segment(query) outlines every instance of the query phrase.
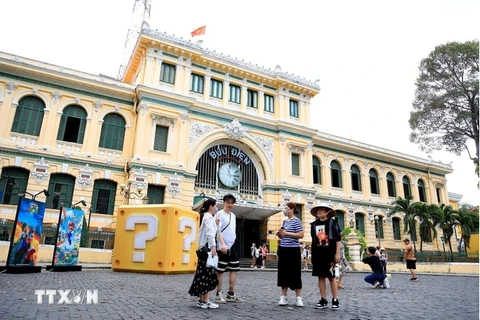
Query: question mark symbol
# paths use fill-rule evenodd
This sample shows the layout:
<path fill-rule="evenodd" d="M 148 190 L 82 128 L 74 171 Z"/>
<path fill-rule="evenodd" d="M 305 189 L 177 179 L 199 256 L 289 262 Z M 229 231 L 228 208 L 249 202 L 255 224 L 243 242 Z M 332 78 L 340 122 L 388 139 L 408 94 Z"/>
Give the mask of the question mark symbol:
<path fill-rule="evenodd" d="M 183 251 L 190 251 L 190 248 L 195 239 L 196 233 L 196 221 L 191 218 L 183 217 L 179 220 L 179 226 L 178 231 L 183 233 L 184 231 L 185 233 L 185 227 L 190 227 L 191 229 L 191 233 L 185 236 L 183 240 Z M 183 253 L 182 258 L 182 264 L 188 264 L 190 260 L 190 254 Z"/>
<path fill-rule="evenodd" d="M 135 228 L 135 224 L 147 224 L 147 231 L 137 233 L 134 238 L 134 249 L 146 249 L 146 241 L 148 241 L 156 238 L 158 233 L 158 218 L 153 215 L 132 215 L 127 218 L 126 221 L 125 229 L 133 232 Z M 133 262 L 145 262 L 145 252 L 133 252 L 132 258 Z"/>

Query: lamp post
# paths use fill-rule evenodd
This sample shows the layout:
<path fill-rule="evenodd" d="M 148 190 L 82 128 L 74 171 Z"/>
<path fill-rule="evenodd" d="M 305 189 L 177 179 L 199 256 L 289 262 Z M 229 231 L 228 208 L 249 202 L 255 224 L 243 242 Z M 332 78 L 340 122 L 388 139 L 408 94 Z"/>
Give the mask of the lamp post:
<path fill-rule="evenodd" d="M 48 197 L 50 196 L 49 192 L 45 189 L 41 191 L 34 194 L 30 193 L 26 191 L 23 193 L 19 193 L 18 196 L 23 197 L 27 195 L 27 194 L 31 196 L 33 201 L 34 200 L 35 200 L 37 196 L 43 193 L 44 193 L 46 197 Z"/>
<path fill-rule="evenodd" d="M 67 201 L 64 201 L 61 203 L 65 204 L 69 204 L 70 206 L 70 208 L 75 208 L 78 204 L 82 204 L 83 206 L 87 206 L 86 202 L 84 201 L 86 200 L 79 200 L 81 201 L 74 203 L 76 204 L 73 204 Z"/>
<path fill-rule="evenodd" d="M 144 204 L 148 204 L 148 198 L 146 195 L 142 194 L 143 188 L 139 186 L 138 188 L 137 186 L 137 193 L 131 190 L 133 181 L 132 179 L 128 179 L 127 184 L 127 185 L 123 184 L 123 182 L 120 186 L 120 193 L 124 198 L 124 204 L 129 204 L 129 200 L 132 199 L 139 198 L 143 200 Z"/>
<path fill-rule="evenodd" d="M 380 247 L 381 247 L 380 230 L 380 219 L 378 215 L 375 215 L 374 219 L 376 226 L 376 234 L 378 238 L 378 242 Z"/>

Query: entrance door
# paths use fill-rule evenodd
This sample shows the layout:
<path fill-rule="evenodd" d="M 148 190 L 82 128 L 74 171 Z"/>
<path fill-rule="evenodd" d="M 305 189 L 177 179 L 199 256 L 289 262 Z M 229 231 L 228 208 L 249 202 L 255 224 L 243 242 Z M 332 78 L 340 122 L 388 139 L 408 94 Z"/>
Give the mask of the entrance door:
<path fill-rule="evenodd" d="M 239 230 L 239 234 L 236 235 L 239 241 L 240 247 L 238 252 L 240 253 L 241 257 L 245 257 L 250 258 L 250 250 L 252 243 L 256 243 L 257 248 L 261 241 L 260 236 L 260 221 L 256 220 L 250 220 L 247 219 L 243 220 L 238 220 L 239 226 L 240 226 Z"/>

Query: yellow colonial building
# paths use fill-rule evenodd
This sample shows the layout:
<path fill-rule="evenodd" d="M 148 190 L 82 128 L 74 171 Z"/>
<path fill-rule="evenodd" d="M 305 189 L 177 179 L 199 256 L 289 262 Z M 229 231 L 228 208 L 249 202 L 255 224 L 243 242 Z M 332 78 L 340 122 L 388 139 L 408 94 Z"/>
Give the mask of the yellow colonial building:
<path fill-rule="evenodd" d="M 450 203 L 445 175 L 453 171 L 449 165 L 415 157 L 321 132 L 310 126 L 318 119 L 311 119 L 310 100 L 320 92 L 319 84 L 284 72 L 279 66 L 274 70 L 266 69 L 205 49 L 201 45 L 148 29 L 142 29 L 122 79 L 90 74 L 0 52 L 0 189 L 2 193 L 0 219 L 3 223 L 14 220 L 19 194 L 27 192 L 33 194 L 46 189 L 51 196 L 38 195 L 37 199 L 47 202 L 45 226 L 56 223 L 60 206 L 86 200 L 92 248 L 109 248 L 112 244 L 99 236 L 107 231 L 114 232 L 117 209 L 122 203 L 165 203 L 194 208 L 204 196 L 220 198 L 231 192 L 238 198 L 236 209 L 239 253 L 249 256 L 251 242 L 270 241 L 272 246 L 283 216 L 280 212 L 287 201 L 295 202 L 300 209 L 305 230 L 313 218 L 308 209 L 321 202 L 331 203 L 337 209 L 337 218 L 341 226 L 353 225 L 364 233 L 369 242 L 391 248 L 401 248 L 403 233 L 402 215 L 387 217 L 388 209 L 395 198 L 411 195 L 415 201 L 430 203 Z M 424 244 L 424 250 L 439 250 L 438 243 Z M 11 236 L 5 230 L 0 241 Z M 129 191 L 132 199 L 125 198 L 125 190 Z M 304 242 L 312 240 L 307 233 Z"/>

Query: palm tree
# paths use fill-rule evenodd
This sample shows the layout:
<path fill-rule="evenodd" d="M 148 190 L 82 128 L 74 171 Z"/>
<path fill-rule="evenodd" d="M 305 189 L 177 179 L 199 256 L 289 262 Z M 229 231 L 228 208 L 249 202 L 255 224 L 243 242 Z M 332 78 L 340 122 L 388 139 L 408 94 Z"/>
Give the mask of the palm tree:
<path fill-rule="evenodd" d="M 451 238 L 453 236 L 454 230 L 453 231 L 454 226 L 458 225 L 458 216 L 457 211 L 453 209 L 451 205 L 440 204 L 440 207 L 442 218 L 439 225 L 442 230 L 444 238 L 447 242 L 449 246 L 450 256 L 451 260 L 453 255 L 452 251 Z"/>
<path fill-rule="evenodd" d="M 459 247 L 461 252 L 462 242 L 465 244 L 465 248 L 469 247 L 471 235 L 474 232 L 478 229 L 479 217 L 478 213 L 471 212 L 468 207 L 463 206 L 458 210 L 457 217 L 458 223 L 462 231 L 462 235 L 460 241 Z"/>
<path fill-rule="evenodd" d="M 429 205 L 425 203 L 421 202 L 417 202 L 411 205 L 415 208 L 415 217 L 419 218 L 420 223 L 419 224 L 420 247 L 420 252 L 423 252 L 423 243 L 432 242 L 437 236 L 437 232 L 436 227 L 438 223 L 442 217 L 438 206 L 434 204 Z"/>
<path fill-rule="evenodd" d="M 416 210 L 415 206 L 411 203 L 412 197 L 408 196 L 405 198 L 399 197 L 392 203 L 393 207 L 388 215 L 390 216 L 398 212 L 400 213 L 404 213 L 404 219 L 403 217 L 404 227 L 404 233 L 409 233 L 415 250 L 416 250 L 416 247 L 413 235 L 415 234 L 415 222 Z"/>

